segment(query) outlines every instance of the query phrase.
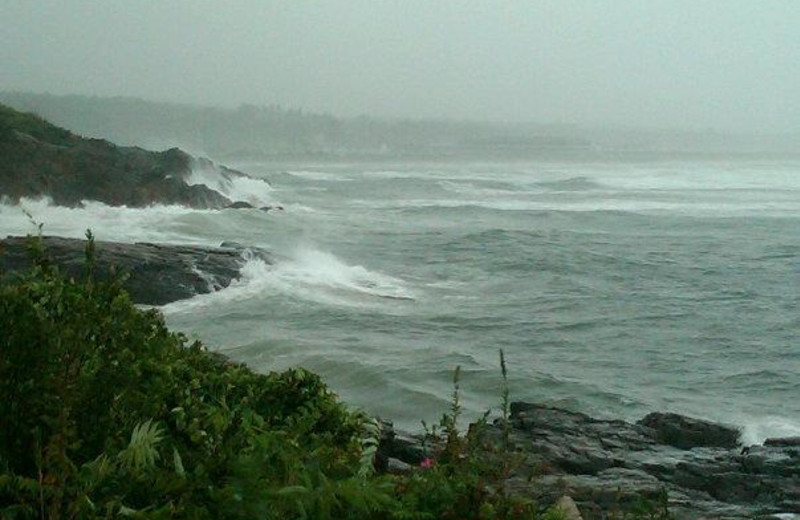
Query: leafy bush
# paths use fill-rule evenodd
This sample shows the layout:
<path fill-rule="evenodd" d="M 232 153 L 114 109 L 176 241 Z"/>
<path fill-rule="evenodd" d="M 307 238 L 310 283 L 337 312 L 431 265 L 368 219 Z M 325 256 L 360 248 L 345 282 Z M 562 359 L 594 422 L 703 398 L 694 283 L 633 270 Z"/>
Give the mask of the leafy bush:
<path fill-rule="evenodd" d="M 4 516 L 63 518 L 103 517 L 139 511 L 148 516 L 236 517 L 243 477 L 251 475 L 253 461 L 289 456 L 286 472 L 263 466 L 257 476 L 273 492 L 292 480 L 311 456 L 323 475 L 355 476 L 360 452 L 361 417 L 346 410 L 316 375 L 300 369 L 262 375 L 208 352 L 199 343 L 189 344 L 184 336 L 168 331 L 160 314 L 156 310 L 141 311 L 133 305 L 118 281 L 96 282 L 91 275 L 93 240 L 87 244 L 88 266 L 84 280 L 65 279 L 49 262 L 38 241 L 31 241 L 36 267 L 28 275 L 0 284 L 0 412 L 0 505 Z"/>

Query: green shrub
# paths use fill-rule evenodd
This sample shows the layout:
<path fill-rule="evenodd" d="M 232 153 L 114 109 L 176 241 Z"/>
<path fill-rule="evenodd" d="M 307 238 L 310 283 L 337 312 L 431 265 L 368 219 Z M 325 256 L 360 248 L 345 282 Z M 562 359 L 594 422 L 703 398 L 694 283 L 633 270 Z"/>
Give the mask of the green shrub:
<path fill-rule="evenodd" d="M 346 410 L 316 375 L 301 369 L 263 375 L 208 352 L 199 343 L 189 344 L 184 336 L 168 331 L 160 314 L 156 310 L 141 311 L 134 306 L 118 281 L 98 282 L 91 278 L 93 243 L 91 237 L 87 245 L 87 277 L 81 280 L 66 279 L 50 264 L 36 239 L 31 242 L 36 267 L 27 275 L 0 285 L 0 411 L 3 420 L 0 436 L 0 503 L 4 516 L 63 518 L 117 515 L 122 512 L 145 511 L 150 516 L 225 517 L 236 497 L 237 478 L 252 460 L 268 458 L 276 452 L 289 453 L 299 461 L 335 445 L 320 471 L 331 473 L 358 463 L 362 418 Z M 270 486 L 284 486 L 278 472 L 266 479 Z"/>

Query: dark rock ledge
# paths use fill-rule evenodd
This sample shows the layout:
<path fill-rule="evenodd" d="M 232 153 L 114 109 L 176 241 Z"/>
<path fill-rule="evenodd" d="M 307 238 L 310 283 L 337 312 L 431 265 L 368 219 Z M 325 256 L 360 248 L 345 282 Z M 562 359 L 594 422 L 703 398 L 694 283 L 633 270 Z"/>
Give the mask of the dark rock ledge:
<path fill-rule="evenodd" d="M 239 271 L 247 255 L 254 255 L 269 262 L 269 255 L 262 250 L 246 248 L 237 243 L 225 243 L 226 247 L 215 248 L 198 246 L 143 243 L 128 244 L 112 242 L 96 241 L 96 276 L 101 279 L 108 276 L 109 270 L 128 275 L 123 285 L 135 303 L 150 305 L 160 305 L 225 288 L 239 276 Z M 70 276 L 78 278 L 84 274 L 86 240 L 55 237 L 43 237 L 45 250 L 50 259 Z M 31 265 L 27 249 L 28 237 L 10 237 L 0 240 L 0 279 L 25 271 Z"/>
<path fill-rule="evenodd" d="M 543 504 L 553 504 L 566 494 L 576 502 L 584 519 L 603 518 L 604 512 L 629 506 L 642 499 L 657 501 L 663 492 L 667 493 L 670 512 L 678 519 L 745 518 L 800 519 L 800 438 L 770 439 L 762 445 L 743 447 L 738 444 L 739 431 L 731 427 L 675 414 L 653 413 L 634 424 L 623 421 L 598 420 L 582 414 L 530 403 L 513 403 L 512 408 L 510 438 L 515 455 L 521 462 L 505 485 L 512 492 L 534 497 Z M 378 468 L 387 471 L 408 471 L 427 456 L 421 436 L 396 431 L 386 422 L 378 458 Z M 502 434 L 502 421 L 497 420 L 488 430 L 488 438 L 499 445 Z"/>

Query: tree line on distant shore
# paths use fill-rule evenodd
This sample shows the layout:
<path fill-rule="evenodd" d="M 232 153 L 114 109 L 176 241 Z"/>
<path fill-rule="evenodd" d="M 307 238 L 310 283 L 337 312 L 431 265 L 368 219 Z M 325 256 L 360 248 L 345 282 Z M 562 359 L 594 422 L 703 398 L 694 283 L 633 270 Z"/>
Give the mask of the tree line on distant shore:
<path fill-rule="evenodd" d="M 154 102 L 133 98 L 104 98 L 72 95 L 64 96 L 11 92 L 0 92 L 0 101 L 21 110 L 34 112 L 58 125 L 67 127 L 82 135 L 106 138 L 121 144 L 131 144 L 153 149 L 169 148 L 175 146 L 219 158 L 272 158 L 307 156 L 330 157 L 412 157 L 417 158 L 474 155 L 526 155 L 544 150 L 585 148 L 589 142 L 572 134 L 568 128 L 540 125 L 521 125 L 463 121 L 390 119 L 370 117 L 343 118 L 277 106 L 258 106 L 246 104 L 231 109 L 184 104 Z"/>

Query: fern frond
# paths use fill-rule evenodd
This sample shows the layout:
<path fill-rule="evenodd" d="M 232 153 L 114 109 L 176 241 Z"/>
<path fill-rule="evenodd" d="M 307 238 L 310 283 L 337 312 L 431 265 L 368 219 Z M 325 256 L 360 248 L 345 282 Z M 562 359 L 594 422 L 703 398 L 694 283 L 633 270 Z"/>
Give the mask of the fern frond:
<path fill-rule="evenodd" d="M 132 432 L 130 442 L 127 448 L 121 451 L 119 456 L 124 468 L 130 471 L 140 471 L 154 468 L 159 456 L 156 447 L 163 438 L 163 431 L 159 428 L 157 424 L 153 424 L 151 419 L 135 426 Z"/>
<path fill-rule="evenodd" d="M 509 425 L 510 407 L 510 395 L 508 379 L 508 374 L 504 351 L 499 348 L 500 363 L 503 383 L 501 395 L 501 409 L 503 424 L 503 449 L 506 454 L 509 450 L 510 423 Z"/>
<path fill-rule="evenodd" d="M 365 419 L 363 424 L 364 430 L 364 435 L 361 440 L 361 456 L 359 462 L 358 476 L 364 478 L 368 477 L 374 473 L 374 459 L 379 446 L 381 429 L 378 421 L 373 418 Z"/>

